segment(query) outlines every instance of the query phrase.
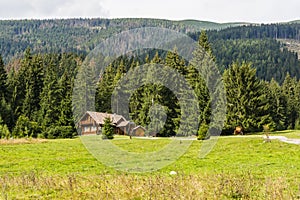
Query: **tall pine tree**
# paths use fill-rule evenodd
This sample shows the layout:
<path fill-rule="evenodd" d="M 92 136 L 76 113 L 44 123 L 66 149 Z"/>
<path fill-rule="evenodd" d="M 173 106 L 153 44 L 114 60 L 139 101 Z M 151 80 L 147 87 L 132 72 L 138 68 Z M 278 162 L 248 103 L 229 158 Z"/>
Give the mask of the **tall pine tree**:
<path fill-rule="evenodd" d="M 227 114 L 226 119 L 225 130 L 226 130 L 232 133 L 236 126 L 242 126 L 246 132 L 261 131 L 263 125 L 269 123 L 269 116 L 265 113 L 269 109 L 269 105 L 266 101 L 266 94 L 265 94 L 261 83 L 256 76 L 256 70 L 248 63 L 242 63 L 240 66 L 238 63 L 234 63 L 229 69 L 225 70 L 223 77 L 226 90 L 227 102 Z"/>

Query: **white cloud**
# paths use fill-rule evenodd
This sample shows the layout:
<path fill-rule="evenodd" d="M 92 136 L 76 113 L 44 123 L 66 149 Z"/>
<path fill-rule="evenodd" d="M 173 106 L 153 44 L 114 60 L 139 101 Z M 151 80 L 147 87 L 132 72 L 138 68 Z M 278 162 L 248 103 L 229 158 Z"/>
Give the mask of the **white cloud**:
<path fill-rule="evenodd" d="M 186 0 L 182 1 L 170 0 L 85 0 L 0 0 L 0 19 L 19 18 L 60 18 L 83 17 L 108 17 L 112 18 L 123 17 L 145 17 L 158 18 L 173 19 L 177 20 L 182 19 L 191 19 L 206 20 L 220 22 L 238 21 L 257 22 L 277 22 L 293 20 L 300 18 L 299 14 L 300 0 L 254 0 L 250 1 L 242 0 Z"/>
<path fill-rule="evenodd" d="M 78 0 L 26 0 L 21 1 L 15 0 L 0 0 L 0 19 L 8 19 L 31 18 L 60 18 L 83 17 L 108 17 L 108 11 L 103 8 L 102 4 L 104 0 L 88 0 L 90 1 Z"/>

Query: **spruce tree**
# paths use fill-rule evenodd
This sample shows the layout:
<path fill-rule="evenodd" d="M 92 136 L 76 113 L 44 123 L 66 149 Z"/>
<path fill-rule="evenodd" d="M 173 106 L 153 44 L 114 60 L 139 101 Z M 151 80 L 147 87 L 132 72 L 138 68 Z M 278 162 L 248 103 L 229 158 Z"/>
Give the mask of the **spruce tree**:
<path fill-rule="evenodd" d="M 215 56 L 213 54 L 211 46 L 208 40 L 208 38 L 207 34 L 205 30 L 202 30 L 199 37 L 198 43 L 209 56 L 215 61 Z"/>
<path fill-rule="evenodd" d="M 272 120 L 270 126 L 269 126 L 271 130 L 283 130 L 287 128 L 286 125 L 286 107 L 287 101 L 286 103 L 286 98 L 283 94 L 282 89 L 279 84 L 274 80 L 276 79 L 271 79 L 270 83 L 266 83 L 264 88 L 267 95 L 268 102 L 270 106 L 268 110 L 269 113 Z"/>
<path fill-rule="evenodd" d="M 111 123 L 112 123 L 111 119 L 109 118 L 105 118 L 104 120 L 104 124 L 102 130 L 102 134 L 103 134 L 102 138 L 105 139 L 112 139 L 114 138 L 113 134 L 114 136 L 114 129 Z"/>
<path fill-rule="evenodd" d="M 100 76 L 99 82 L 98 82 L 96 90 L 96 94 L 95 105 L 96 111 L 101 112 L 106 112 L 111 113 L 111 98 L 114 87 L 114 70 L 112 64 L 110 64 Z"/>
<path fill-rule="evenodd" d="M 58 84 L 57 65 L 55 56 L 50 58 L 50 62 L 47 67 L 46 74 L 44 80 L 44 86 L 40 96 L 41 101 L 40 102 L 40 107 L 41 107 L 39 115 L 39 121 L 45 133 L 46 129 L 52 126 L 56 126 L 59 118 L 60 113 L 59 106 L 62 99 L 60 95 L 59 86 Z M 45 137 L 47 137 L 46 134 Z"/>
<path fill-rule="evenodd" d="M 242 126 L 246 132 L 261 131 L 263 125 L 269 123 L 269 116 L 265 113 L 269 106 L 266 100 L 266 94 L 265 94 L 261 83 L 256 76 L 256 70 L 248 63 L 242 63 L 240 66 L 238 63 L 234 63 L 225 71 L 223 76 L 227 99 L 227 114 L 226 119 L 225 130 L 233 132 L 236 126 Z"/>
<path fill-rule="evenodd" d="M 3 61 L 1 54 L 0 55 L 0 98 L 5 97 L 3 98 L 7 98 L 8 93 L 7 84 L 7 75 Z"/>
<path fill-rule="evenodd" d="M 297 83 L 296 79 L 291 77 L 289 74 L 287 74 L 284 80 L 282 87 L 283 94 L 286 99 L 286 127 L 289 129 L 293 129 L 295 128 L 295 124 L 298 117 L 298 113 L 297 113 L 299 101 L 299 97 L 296 95 L 296 91 Z"/>

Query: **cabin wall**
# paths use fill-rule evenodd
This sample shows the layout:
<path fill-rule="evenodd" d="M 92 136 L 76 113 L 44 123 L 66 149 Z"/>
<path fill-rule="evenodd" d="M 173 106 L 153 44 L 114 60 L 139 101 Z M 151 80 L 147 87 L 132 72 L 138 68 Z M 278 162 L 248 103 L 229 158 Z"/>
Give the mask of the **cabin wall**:
<path fill-rule="evenodd" d="M 141 128 L 139 128 L 135 130 L 134 133 L 135 136 L 145 136 L 145 130 Z"/>
<path fill-rule="evenodd" d="M 81 134 L 84 135 L 93 134 L 97 134 L 97 133 L 101 128 L 89 115 L 86 115 L 86 116 L 82 118 L 79 124 L 81 128 Z"/>

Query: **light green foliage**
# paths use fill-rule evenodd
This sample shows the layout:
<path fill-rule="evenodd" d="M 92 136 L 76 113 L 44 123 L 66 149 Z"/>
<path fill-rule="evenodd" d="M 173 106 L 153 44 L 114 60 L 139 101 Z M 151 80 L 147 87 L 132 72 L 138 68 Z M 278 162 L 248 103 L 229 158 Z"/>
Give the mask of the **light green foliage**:
<path fill-rule="evenodd" d="M 209 131 L 209 127 L 206 123 L 202 123 L 199 128 L 198 133 L 197 139 L 200 140 L 210 139 L 208 138 L 210 137 L 208 132 Z"/>
<path fill-rule="evenodd" d="M 3 122 L 0 116 L 0 139 L 2 138 L 9 139 L 11 135 L 9 130 L 6 124 L 3 124 Z"/>
<path fill-rule="evenodd" d="M 194 141 L 188 151 L 174 163 L 159 171 L 155 172 L 139 174 L 131 174 L 118 172 L 111 168 L 106 167 L 97 160 L 88 152 L 79 139 L 48 140 L 40 143 L 15 145 L 9 144 L 0 145 L 0 153 L 2 157 L 0 161 L 0 179 L 2 184 L 7 186 L 2 188 L 1 194 L 13 199 L 21 198 L 26 199 L 38 194 L 40 198 L 62 199 L 77 198 L 85 197 L 93 198 L 96 193 L 98 198 L 102 197 L 105 199 L 108 195 L 113 198 L 122 199 L 129 199 L 133 197 L 144 199 L 156 197 L 160 198 L 169 197 L 191 199 L 200 197 L 207 198 L 230 199 L 238 197 L 248 199 L 252 197 L 256 199 L 291 199 L 298 194 L 298 185 L 299 167 L 295 163 L 299 162 L 298 146 L 277 141 L 270 143 L 264 143 L 260 136 L 249 136 L 247 137 L 221 137 L 212 152 L 204 159 L 197 158 L 202 141 Z M 157 151 L 169 143 L 171 139 L 145 140 L 125 137 L 111 141 L 124 150 L 137 153 Z M 292 137 L 300 132 L 281 133 L 276 134 Z M 169 175 L 170 171 L 175 171 L 179 174 L 173 177 Z"/>

